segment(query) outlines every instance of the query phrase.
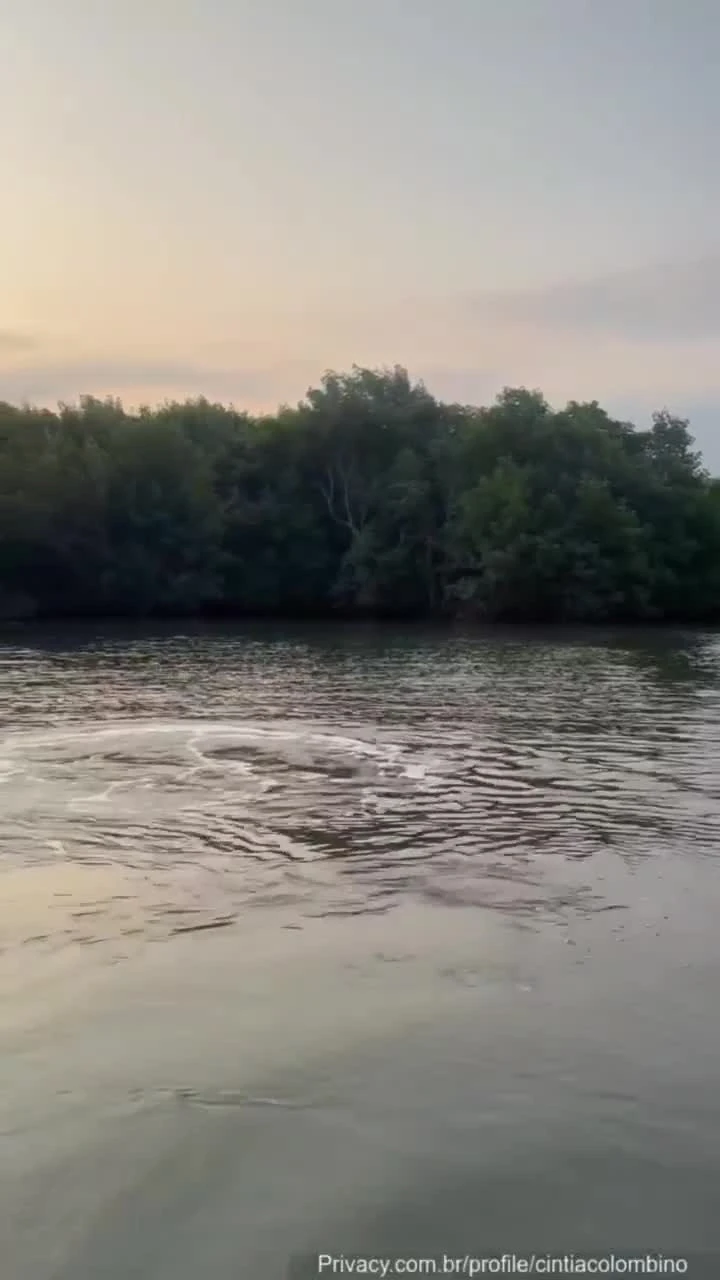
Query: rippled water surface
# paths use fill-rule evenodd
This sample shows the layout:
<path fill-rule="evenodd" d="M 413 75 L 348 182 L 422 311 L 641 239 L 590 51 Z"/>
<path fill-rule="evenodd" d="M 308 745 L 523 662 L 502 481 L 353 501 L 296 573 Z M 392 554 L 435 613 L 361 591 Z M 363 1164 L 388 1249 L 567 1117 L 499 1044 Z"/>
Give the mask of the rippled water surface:
<path fill-rule="evenodd" d="M 281 1275 L 284 1260 L 316 1245 L 378 1252 L 542 1248 L 720 1250 L 716 1208 L 720 1178 L 720 892 L 720 639 L 700 634 L 477 632 L 334 627 L 217 630 L 8 632 L 0 651 L 0 987 L 5 1014 L 0 1108 L 8 1278 Z"/>

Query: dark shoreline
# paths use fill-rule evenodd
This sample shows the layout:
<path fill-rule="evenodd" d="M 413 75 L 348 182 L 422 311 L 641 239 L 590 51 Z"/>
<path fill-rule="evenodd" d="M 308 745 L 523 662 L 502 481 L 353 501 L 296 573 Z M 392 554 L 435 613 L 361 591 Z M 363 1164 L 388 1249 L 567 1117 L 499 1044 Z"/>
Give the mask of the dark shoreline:
<path fill-rule="evenodd" d="M 683 637 L 720 634 L 720 624 L 716 619 L 707 621 L 692 619 L 567 621 L 525 620 L 478 620 L 455 618 L 342 617 L 335 615 L 300 616 L 294 615 L 241 615 L 230 617 L 196 614 L 189 615 L 139 617 L 131 615 L 60 615 L 24 619 L 0 620 L 0 642 L 22 634 L 53 635 L 87 634 L 179 638 L 186 636 L 251 634 L 255 632 L 265 637 L 275 631 L 284 638 L 295 633 L 308 635 L 318 631 L 328 635 L 397 636 L 420 634 L 481 639 L 521 639 L 525 642 L 547 638 L 555 641 L 588 639 L 593 642 L 618 637 L 643 637 L 673 640 Z"/>

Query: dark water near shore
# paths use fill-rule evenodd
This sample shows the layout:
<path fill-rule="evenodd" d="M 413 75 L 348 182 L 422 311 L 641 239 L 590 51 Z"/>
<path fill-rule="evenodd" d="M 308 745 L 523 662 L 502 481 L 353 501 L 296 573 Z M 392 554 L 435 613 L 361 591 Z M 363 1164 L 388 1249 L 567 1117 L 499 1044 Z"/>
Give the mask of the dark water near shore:
<path fill-rule="evenodd" d="M 312 1249 L 382 1253 L 652 1249 L 683 1254 L 720 1251 L 720 641 L 711 634 L 492 632 L 260 626 L 234 630 L 7 632 L 0 646 L 0 1236 L 6 1280 L 280 1277 L 291 1254 Z"/>

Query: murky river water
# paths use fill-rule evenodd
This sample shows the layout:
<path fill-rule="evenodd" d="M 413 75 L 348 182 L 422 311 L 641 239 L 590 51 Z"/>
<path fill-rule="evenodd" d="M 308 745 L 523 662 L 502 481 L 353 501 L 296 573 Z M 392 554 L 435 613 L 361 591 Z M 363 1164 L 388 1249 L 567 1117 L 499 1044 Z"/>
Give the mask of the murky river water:
<path fill-rule="evenodd" d="M 720 1275 L 720 642 L 711 635 L 479 633 L 342 627 L 6 633 L 0 648 L 0 1231 L 3 1280 L 184 1280 L 282 1276 L 291 1257 L 310 1251 L 405 1254 L 647 1249 L 695 1256 L 697 1274 Z"/>

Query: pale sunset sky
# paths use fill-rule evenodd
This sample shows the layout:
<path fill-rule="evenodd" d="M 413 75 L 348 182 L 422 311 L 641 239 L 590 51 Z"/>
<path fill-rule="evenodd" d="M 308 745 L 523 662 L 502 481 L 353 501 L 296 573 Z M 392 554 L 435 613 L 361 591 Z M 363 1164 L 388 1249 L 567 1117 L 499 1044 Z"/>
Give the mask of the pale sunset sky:
<path fill-rule="evenodd" d="M 327 367 L 400 362 L 440 396 L 485 404 L 506 384 L 539 386 L 552 402 L 595 397 L 611 410 L 642 423 L 654 407 L 687 413 L 709 464 L 720 468 L 720 0 L 24 0 L 0 0 L 2 194 L 0 208 L 0 398 L 53 404 L 83 393 L 120 395 L 128 405 L 199 394 L 255 409 L 298 400 Z"/>

